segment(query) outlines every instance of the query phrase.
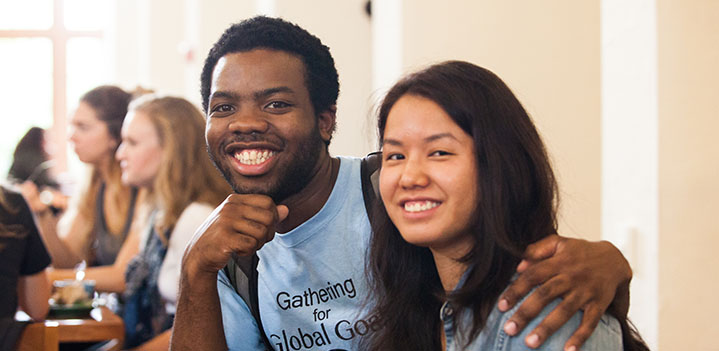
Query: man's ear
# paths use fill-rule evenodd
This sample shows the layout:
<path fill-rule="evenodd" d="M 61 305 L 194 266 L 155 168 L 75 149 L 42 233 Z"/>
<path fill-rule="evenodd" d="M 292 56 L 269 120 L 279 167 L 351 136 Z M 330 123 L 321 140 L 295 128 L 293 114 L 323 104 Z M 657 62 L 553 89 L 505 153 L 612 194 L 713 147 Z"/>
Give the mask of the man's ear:
<path fill-rule="evenodd" d="M 325 143 L 329 143 L 335 130 L 336 126 L 336 105 L 332 105 L 327 109 L 323 111 L 318 114 L 318 127 L 321 137 Z"/>

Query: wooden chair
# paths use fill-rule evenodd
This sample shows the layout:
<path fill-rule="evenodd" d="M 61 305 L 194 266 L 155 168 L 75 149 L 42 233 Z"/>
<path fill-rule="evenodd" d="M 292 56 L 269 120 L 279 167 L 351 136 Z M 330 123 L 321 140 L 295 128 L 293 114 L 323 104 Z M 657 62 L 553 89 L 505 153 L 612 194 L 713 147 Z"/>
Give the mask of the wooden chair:
<path fill-rule="evenodd" d="M 26 326 L 21 335 L 16 346 L 16 351 L 58 351 L 59 347 L 59 332 L 58 323 L 54 322 L 46 322 L 33 322 Z"/>

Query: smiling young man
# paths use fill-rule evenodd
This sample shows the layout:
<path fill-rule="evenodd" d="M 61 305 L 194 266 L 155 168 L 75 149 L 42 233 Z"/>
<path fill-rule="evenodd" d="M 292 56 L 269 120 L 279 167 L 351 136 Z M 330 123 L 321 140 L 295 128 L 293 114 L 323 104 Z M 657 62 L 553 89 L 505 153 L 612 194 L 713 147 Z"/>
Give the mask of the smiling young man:
<path fill-rule="evenodd" d="M 361 318 L 368 296 L 364 271 L 370 227 L 362 195 L 359 158 L 331 157 L 328 148 L 335 126 L 336 101 L 339 91 L 338 76 L 328 48 L 304 29 L 280 19 L 256 17 L 229 27 L 208 54 L 201 78 L 203 105 L 207 115 L 206 140 L 211 157 L 235 191 L 213 213 L 198 230 L 184 257 L 180 293 L 171 346 L 175 350 L 264 350 L 259 329 L 247 305 L 235 291 L 222 269 L 232 254 L 246 256 L 258 252 L 258 297 L 264 331 L 275 350 L 354 350 L 358 338 L 382 327 L 379 321 Z M 501 299 L 500 308 L 508 309 L 537 284 L 543 283 L 523 304 L 507 326 L 512 336 L 519 331 L 555 297 L 564 297 L 566 301 L 534 330 L 533 345 L 541 343 L 580 308 L 585 309 L 585 321 L 568 343 L 579 346 L 587 338 L 618 290 L 625 291 L 632 272 L 617 249 L 606 243 L 594 243 L 555 237 L 530 247 L 527 257 L 536 259 Z"/>

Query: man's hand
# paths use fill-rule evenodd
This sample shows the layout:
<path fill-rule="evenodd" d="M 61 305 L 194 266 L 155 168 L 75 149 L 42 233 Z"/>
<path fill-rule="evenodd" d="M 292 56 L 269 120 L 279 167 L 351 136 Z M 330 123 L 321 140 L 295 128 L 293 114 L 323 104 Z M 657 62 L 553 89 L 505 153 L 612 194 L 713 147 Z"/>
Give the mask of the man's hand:
<path fill-rule="evenodd" d="M 197 231 L 187 249 L 183 258 L 179 295 L 171 340 L 171 349 L 175 351 L 194 350 L 227 350 L 222 322 L 220 304 L 217 288 L 217 274 L 226 264 L 233 252 L 243 256 L 251 255 L 274 237 L 275 225 L 287 217 L 289 209 L 283 205 L 276 206 L 270 197 L 262 195 L 246 195 L 232 194 L 213 212 Z"/>
<path fill-rule="evenodd" d="M 267 242 L 273 239 L 275 231 L 275 224 L 287 217 L 288 211 L 287 207 L 283 205 L 276 206 L 271 198 L 265 195 L 245 194 L 230 194 L 221 205 L 216 208 L 200 227 L 189 245 L 183 259 L 183 268 L 189 276 L 206 273 L 215 277 L 218 271 L 224 267 L 233 252 L 241 256 L 250 256 L 258 250 Z"/>
<path fill-rule="evenodd" d="M 616 247 L 606 241 L 596 242 L 561 237 L 552 235 L 529 246 L 525 252 L 524 260 L 519 264 L 517 270 L 520 274 L 517 280 L 513 282 L 499 299 L 498 307 L 502 312 L 510 309 L 537 285 L 538 287 L 521 305 L 503 328 L 509 335 L 516 335 L 551 302 L 557 298 L 563 298 L 562 302 L 531 332 L 524 342 L 531 348 L 537 348 L 552 334 L 571 318 L 580 309 L 585 311 L 579 327 L 565 344 L 565 351 L 573 346 L 578 350 L 595 329 L 603 313 L 612 304 L 619 317 L 626 316 L 629 303 L 628 288 L 632 273 L 628 263 Z"/>

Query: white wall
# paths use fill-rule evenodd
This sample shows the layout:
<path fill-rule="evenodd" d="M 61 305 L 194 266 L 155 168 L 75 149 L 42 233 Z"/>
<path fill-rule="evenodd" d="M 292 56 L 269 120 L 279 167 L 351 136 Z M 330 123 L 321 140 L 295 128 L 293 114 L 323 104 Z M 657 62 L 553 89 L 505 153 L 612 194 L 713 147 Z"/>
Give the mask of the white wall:
<path fill-rule="evenodd" d="M 628 2 L 621 0 L 603 0 L 602 5 L 602 164 L 602 236 L 618 245 L 633 267 L 634 275 L 632 286 L 630 317 L 652 349 L 657 349 L 658 289 L 658 134 L 656 5 L 654 0 Z"/>

